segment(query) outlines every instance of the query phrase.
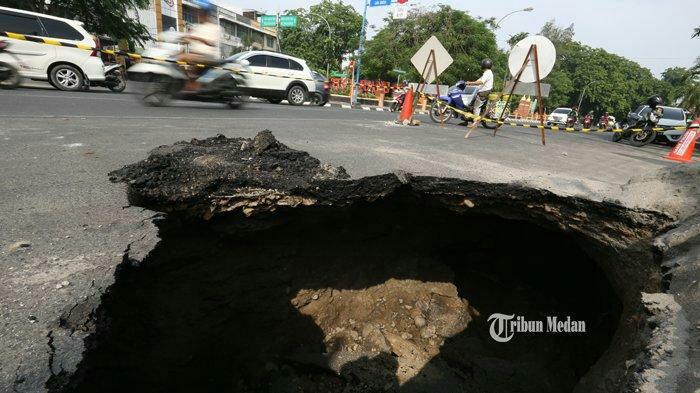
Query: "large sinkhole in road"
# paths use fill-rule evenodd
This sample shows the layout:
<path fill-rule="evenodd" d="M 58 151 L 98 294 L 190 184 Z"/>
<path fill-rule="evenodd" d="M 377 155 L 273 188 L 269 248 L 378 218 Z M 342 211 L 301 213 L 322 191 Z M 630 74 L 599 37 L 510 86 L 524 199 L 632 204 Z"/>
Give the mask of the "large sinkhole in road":
<path fill-rule="evenodd" d="M 539 223 L 506 219 L 481 213 L 455 212 L 423 196 L 401 191 L 374 202 L 359 202 L 349 207 L 310 207 L 289 209 L 255 220 L 232 212 L 203 222 L 170 216 L 159 224 L 162 241 L 140 266 L 123 265 L 100 310 L 97 333 L 90 338 L 85 356 L 73 378 L 72 391 L 259 391 L 284 392 L 401 391 L 570 392 L 610 345 L 623 307 L 600 267 L 572 235 Z M 519 333 L 510 342 L 498 343 L 490 335 L 488 317 L 493 313 L 513 314 L 545 322 L 548 315 L 585 322 L 586 333 Z"/>

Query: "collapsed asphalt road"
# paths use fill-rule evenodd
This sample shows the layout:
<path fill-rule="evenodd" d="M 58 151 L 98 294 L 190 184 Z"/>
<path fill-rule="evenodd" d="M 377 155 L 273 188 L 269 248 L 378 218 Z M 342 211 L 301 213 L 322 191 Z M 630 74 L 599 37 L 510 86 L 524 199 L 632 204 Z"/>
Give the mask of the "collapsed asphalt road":
<path fill-rule="evenodd" d="M 22 90 L 0 97 L 6 109 L 0 129 L 2 155 L 1 222 L 2 262 L 0 266 L 7 285 L 0 289 L 2 324 L 0 328 L 0 385 L 20 391 L 38 391 L 51 376 L 79 360 L 64 357 L 77 352 L 55 352 L 55 348 L 83 344 L 79 328 L 71 337 L 54 333 L 64 321 L 80 320 L 85 297 L 97 296 L 114 282 L 113 268 L 121 261 L 125 245 L 144 237 L 144 242 L 133 244 L 129 254 L 138 261 L 139 243 L 143 252 L 153 248 L 156 232 L 148 219 L 152 212 L 120 208 L 127 203 L 122 190 L 107 183 L 106 172 L 142 158 L 155 146 L 195 137 L 204 138 L 221 132 L 229 136 L 253 136 L 256 130 L 271 128 L 293 147 L 306 150 L 325 161 L 344 165 L 354 178 L 402 169 L 421 175 L 520 183 L 545 188 L 559 194 L 587 195 L 595 200 L 618 199 L 626 206 L 639 206 L 667 212 L 675 217 L 685 217 L 698 201 L 683 191 L 692 179 L 689 175 L 656 173 L 657 169 L 673 165 L 658 158 L 663 154 L 662 148 L 636 149 L 609 143 L 595 136 L 558 134 L 550 138 L 546 150 L 539 146 L 534 132 L 516 129 L 495 139 L 484 133 L 464 142 L 462 129 L 427 125 L 411 128 L 385 126 L 388 114 L 348 111 L 254 105 L 240 113 L 217 108 L 181 107 L 160 111 L 146 111 L 128 99 L 111 106 L 87 93 L 70 95 Z M 697 295 L 693 290 L 693 263 L 682 259 L 665 263 L 664 271 L 676 264 L 681 267 L 669 290 L 685 302 Z M 659 245 L 662 250 L 683 240 L 683 227 Z M 649 181 L 636 181 L 626 186 L 630 177 L 646 173 Z M 30 245 L 10 252 L 8 247 L 21 240 Z M 37 115 L 38 107 L 50 107 L 45 118 Z M 107 95 L 121 100 L 125 96 Z M 691 277 L 684 284 L 681 277 Z"/>
<path fill-rule="evenodd" d="M 158 148 L 146 160 L 112 173 L 112 180 L 126 183 L 131 204 L 168 214 L 157 222 L 162 241 L 147 257 L 126 255 L 105 295 L 80 302 L 65 323 L 52 332 L 54 355 L 66 367 L 47 382 L 55 392 L 120 391 L 138 386 L 145 391 L 237 390 L 263 391 L 512 391 L 552 392 L 569 391 L 680 391 L 693 377 L 686 339 L 691 332 L 684 309 L 663 290 L 674 285 L 674 274 L 699 252 L 698 232 L 667 249 L 665 255 L 683 259 L 684 265 L 662 267 L 663 257 L 653 245 L 654 238 L 674 228 L 672 216 L 516 186 L 397 174 L 351 180 L 343 168 L 325 165 L 308 155 L 280 144 L 268 131 L 249 139 L 219 137 Z M 529 319 L 550 315 L 583 321 L 588 328 L 549 337 L 521 338 L 508 347 L 485 335 L 488 316 L 499 312 L 516 313 Z M 72 341 L 58 337 L 85 337 L 86 351 Z"/>

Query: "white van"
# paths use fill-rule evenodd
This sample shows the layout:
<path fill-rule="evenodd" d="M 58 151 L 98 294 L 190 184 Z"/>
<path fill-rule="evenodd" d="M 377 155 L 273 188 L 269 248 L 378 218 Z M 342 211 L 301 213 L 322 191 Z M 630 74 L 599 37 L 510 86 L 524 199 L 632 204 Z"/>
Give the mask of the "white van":
<path fill-rule="evenodd" d="M 279 53 L 267 51 L 247 51 L 233 55 L 226 60 L 239 62 L 246 60 L 243 67 L 246 72 L 246 86 L 252 96 L 266 99 L 273 103 L 279 103 L 285 99 L 292 105 L 301 105 L 309 99 L 309 93 L 316 92 L 316 82 L 311 70 L 304 60 Z"/>
<path fill-rule="evenodd" d="M 70 91 L 78 90 L 90 82 L 100 82 L 105 80 L 104 65 L 98 51 L 90 51 L 82 49 L 51 45 L 10 38 L 1 38 L 9 40 L 10 44 L 9 50 L 20 59 L 20 75 L 26 78 L 38 80 L 46 80 L 58 89 Z M 74 44 L 83 44 L 93 47 L 97 47 L 98 43 L 83 27 L 81 22 L 12 8 L 0 7 L 0 31 L 49 38 L 63 42 Z"/>

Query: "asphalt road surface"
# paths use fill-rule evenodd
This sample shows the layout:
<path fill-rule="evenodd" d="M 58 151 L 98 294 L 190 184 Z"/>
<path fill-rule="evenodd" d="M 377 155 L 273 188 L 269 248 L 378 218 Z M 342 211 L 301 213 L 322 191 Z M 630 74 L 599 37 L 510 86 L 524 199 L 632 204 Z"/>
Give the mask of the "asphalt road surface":
<path fill-rule="evenodd" d="M 121 260 L 124 249 L 132 240 L 155 234 L 147 220 L 153 213 L 123 206 L 127 204 L 123 187 L 108 183 L 107 172 L 144 158 L 153 147 L 179 141 L 218 135 L 251 137 L 261 130 L 270 129 L 279 140 L 293 148 L 305 150 L 322 161 L 344 166 L 353 178 L 400 170 L 423 175 L 445 176 L 490 182 L 519 182 L 565 194 L 578 194 L 597 199 L 614 198 L 628 178 L 674 164 L 661 158 L 670 148 L 660 144 L 640 148 L 609 142 L 610 135 L 547 132 L 547 146 L 541 146 L 537 129 L 503 127 L 495 138 L 490 130 L 479 129 L 466 141 L 464 126 L 432 124 L 426 116 L 417 116 L 424 124 L 414 127 L 393 125 L 394 114 L 370 111 L 251 103 L 236 111 L 214 104 L 178 103 L 166 108 L 144 108 L 133 94 L 116 94 L 103 90 L 75 93 L 27 88 L 0 92 L 0 300 L 0 390 L 9 385 L 17 391 L 34 391 L 46 381 L 49 375 L 71 365 L 71 360 L 50 358 L 52 342 L 51 330 L 60 314 L 79 300 L 110 284 L 114 267 Z M 23 240 L 30 245 L 18 251 L 10 250 L 10 245 Z"/>

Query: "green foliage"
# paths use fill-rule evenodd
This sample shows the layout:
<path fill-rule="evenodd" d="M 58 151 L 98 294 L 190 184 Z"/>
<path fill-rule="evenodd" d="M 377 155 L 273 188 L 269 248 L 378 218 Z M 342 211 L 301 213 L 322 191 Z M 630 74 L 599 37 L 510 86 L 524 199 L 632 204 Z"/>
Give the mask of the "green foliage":
<path fill-rule="evenodd" d="M 55 0 L 51 1 L 39 0 L 0 0 L 0 5 L 15 8 L 71 19 L 75 19 L 83 22 L 87 31 L 97 35 L 107 35 L 117 40 L 122 39 L 132 42 L 142 42 L 150 37 L 146 27 L 127 15 L 127 10 L 137 8 L 147 8 L 150 0 Z"/>
<path fill-rule="evenodd" d="M 661 94 L 668 103 L 669 83 L 656 79 L 649 70 L 632 61 L 599 48 L 592 48 L 573 40 L 574 33 L 573 25 L 566 28 L 557 27 L 554 21 L 549 21 L 543 27 L 540 34 L 547 36 L 554 44 L 557 50 L 557 60 L 553 72 L 543 81 L 552 85 L 550 96 L 546 102 L 548 111 L 560 106 L 570 107 L 578 104 L 582 91 L 586 88 L 581 107 L 581 114 L 591 110 L 598 114 L 606 111 L 618 117 L 625 116 L 630 109 L 646 101 L 648 97 L 654 94 Z"/>
<path fill-rule="evenodd" d="M 488 23 L 471 17 L 467 12 L 453 9 L 446 5 L 439 5 L 435 11 L 418 14 L 414 13 L 404 20 L 389 18 L 385 19 L 386 25 L 367 43 L 363 61 L 362 73 L 364 78 L 379 80 L 395 80 L 397 76 L 390 72 L 395 68 L 405 69 L 409 72 L 401 78 L 418 82 L 420 72 L 410 63 L 410 59 L 421 46 L 434 34 L 455 60 L 439 78 L 441 83 L 450 85 L 460 79 L 475 80 L 481 75 L 480 63 L 483 58 L 491 58 L 494 64 L 493 70 L 495 78 L 494 90 L 502 88 L 502 81 L 506 68 L 507 58 L 505 53 L 498 49 L 495 36 Z"/>
<path fill-rule="evenodd" d="M 520 41 L 525 38 L 529 36 L 529 33 L 525 32 L 520 32 L 513 35 L 511 35 L 507 41 L 508 44 L 511 48 Z"/>
<path fill-rule="evenodd" d="M 318 4 L 310 6 L 308 10 L 301 8 L 284 12 L 299 16 L 299 27 L 294 29 L 283 29 L 281 42 L 282 50 L 291 55 L 305 59 L 311 68 L 325 71 L 328 61 L 331 69 L 339 69 L 342 62 L 343 55 L 354 50 L 358 47 L 362 18 L 351 5 L 339 1 L 323 0 Z M 329 41 L 327 25 L 319 16 L 326 19 L 331 28 L 331 37 Z"/>

